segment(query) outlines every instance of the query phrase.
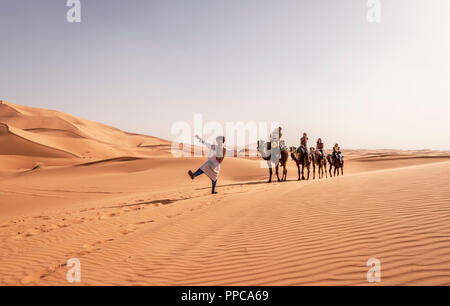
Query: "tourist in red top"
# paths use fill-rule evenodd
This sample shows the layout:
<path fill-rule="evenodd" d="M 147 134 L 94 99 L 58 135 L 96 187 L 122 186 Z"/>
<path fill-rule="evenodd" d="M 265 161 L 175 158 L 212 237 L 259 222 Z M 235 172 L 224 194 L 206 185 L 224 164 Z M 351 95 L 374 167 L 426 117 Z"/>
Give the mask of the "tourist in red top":
<path fill-rule="evenodd" d="M 323 143 L 321 138 L 319 138 L 317 142 L 316 150 L 321 153 L 322 157 L 324 156 L 324 150 L 323 152 L 324 147 L 324 143 Z"/>
<path fill-rule="evenodd" d="M 308 141 L 307 133 L 303 133 L 303 137 L 300 140 L 300 148 L 303 149 L 306 154 L 310 154 L 308 152 L 307 140 Z"/>

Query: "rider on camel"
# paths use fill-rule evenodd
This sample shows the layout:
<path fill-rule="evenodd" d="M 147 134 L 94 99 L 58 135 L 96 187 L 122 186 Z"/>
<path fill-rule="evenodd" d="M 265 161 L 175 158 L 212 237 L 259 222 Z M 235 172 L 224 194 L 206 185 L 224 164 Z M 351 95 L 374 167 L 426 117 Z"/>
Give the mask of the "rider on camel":
<path fill-rule="evenodd" d="M 307 146 L 308 139 L 306 131 L 304 134 L 303 132 L 303 136 L 300 140 L 300 149 L 303 149 L 305 153 L 305 154 L 309 154 L 308 149 L 308 144 Z"/>
<path fill-rule="evenodd" d="M 321 154 L 320 158 L 321 160 L 324 156 L 324 143 L 323 143 L 321 138 L 319 138 L 317 142 L 316 150 Z"/>
<path fill-rule="evenodd" d="M 339 160 L 342 158 L 342 154 L 338 143 L 337 142 L 333 148 L 333 155 L 337 161 L 338 158 Z"/>

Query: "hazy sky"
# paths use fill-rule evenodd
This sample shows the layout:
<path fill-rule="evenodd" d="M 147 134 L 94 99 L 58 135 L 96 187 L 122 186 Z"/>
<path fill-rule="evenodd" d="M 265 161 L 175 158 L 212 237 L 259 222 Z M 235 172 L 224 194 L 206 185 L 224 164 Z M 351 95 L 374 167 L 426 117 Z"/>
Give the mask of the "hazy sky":
<path fill-rule="evenodd" d="M 344 148 L 417 148 L 450 149 L 450 0 L 382 0 L 382 19 L 380 24 L 368 24 L 366 17 L 366 0 L 157 0 L 81 0 L 81 23 L 66 22 L 66 0 L 0 0 L 0 99 L 18 104 L 59 110 L 126 130 L 172 139 L 171 126 L 176 121 L 192 122 L 194 113 L 201 113 L 206 121 L 281 121 L 288 144 L 297 144 L 301 133 L 306 130 L 312 138 L 322 137 L 328 147 L 338 141 Z"/>

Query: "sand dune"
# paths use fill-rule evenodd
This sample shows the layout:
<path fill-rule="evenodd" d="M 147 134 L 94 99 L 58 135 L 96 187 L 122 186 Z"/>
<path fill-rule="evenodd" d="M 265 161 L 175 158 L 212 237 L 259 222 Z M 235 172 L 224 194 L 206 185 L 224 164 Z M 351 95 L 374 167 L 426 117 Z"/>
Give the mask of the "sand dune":
<path fill-rule="evenodd" d="M 41 142 L 33 140 L 35 137 L 25 137 L 21 134 L 26 132 L 12 128 L 5 124 L 0 123 L 0 155 L 17 155 L 51 157 L 67 157 L 65 158 L 76 157 L 70 153 L 51 146 L 46 145 Z"/>
<path fill-rule="evenodd" d="M 169 154 L 170 144 L 157 138 L 132 134 L 65 114 L 2 103 L 0 112 L 0 285 L 66 285 L 67 259 L 78 258 L 82 265 L 82 285 L 366 285 L 367 260 L 373 256 L 381 261 L 382 285 L 450 285 L 450 152 L 378 150 L 346 150 L 345 176 L 319 180 L 297 181 L 297 171 L 293 161 L 288 162 L 288 182 L 267 184 L 267 169 L 261 168 L 259 159 L 225 158 L 216 195 L 210 195 L 210 180 L 201 176 L 192 182 L 185 172 L 189 169 L 195 169 L 204 162 L 204 158 L 174 158 Z"/>
<path fill-rule="evenodd" d="M 156 154 L 160 151 L 168 153 L 170 148 L 170 143 L 159 138 L 125 132 L 118 129 L 56 111 L 33 108 L 2 102 L 0 106 L 0 123 L 7 125 L 14 135 L 22 137 L 19 139 L 8 139 L 9 147 L 20 146 L 25 139 L 33 143 L 42 145 L 64 153 L 54 157 L 79 157 L 87 159 L 93 159 L 112 158 L 118 156 L 148 156 Z M 47 148 L 42 150 L 36 147 L 32 150 L 24 149 L 24 155 L 50 156 Z M 17 155 L 16 150 L 1 149 L 0 154 L 12 154 Z M 147 146 L 158 146 L 158 152 Z"/>

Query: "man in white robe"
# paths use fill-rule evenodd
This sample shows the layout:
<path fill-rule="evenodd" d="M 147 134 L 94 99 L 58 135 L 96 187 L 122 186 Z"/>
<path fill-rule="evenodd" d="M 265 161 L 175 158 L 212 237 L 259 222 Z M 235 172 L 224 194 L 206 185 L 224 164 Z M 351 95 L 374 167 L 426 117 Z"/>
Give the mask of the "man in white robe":
<path fill-rule="evenodd" d="M 225 157 L 228 152 L 224 146 L 225 141 L 225 137 L 221 136 L 216 138 L 217 145 L 212 145 L 208 143 L 196 135 L 196 138 L 203 144 L 209 148 L 208 157 L 208 161 L 204 164 L 194 173 L 189 169 L 188 173 L 192 180 L 193 179 L 198 176 L 204 173 L 206 175 L 211 179 L 212 183 L 212 194 L 217 194 L 215 189 L 220 171 L 220 166 Z"/>

